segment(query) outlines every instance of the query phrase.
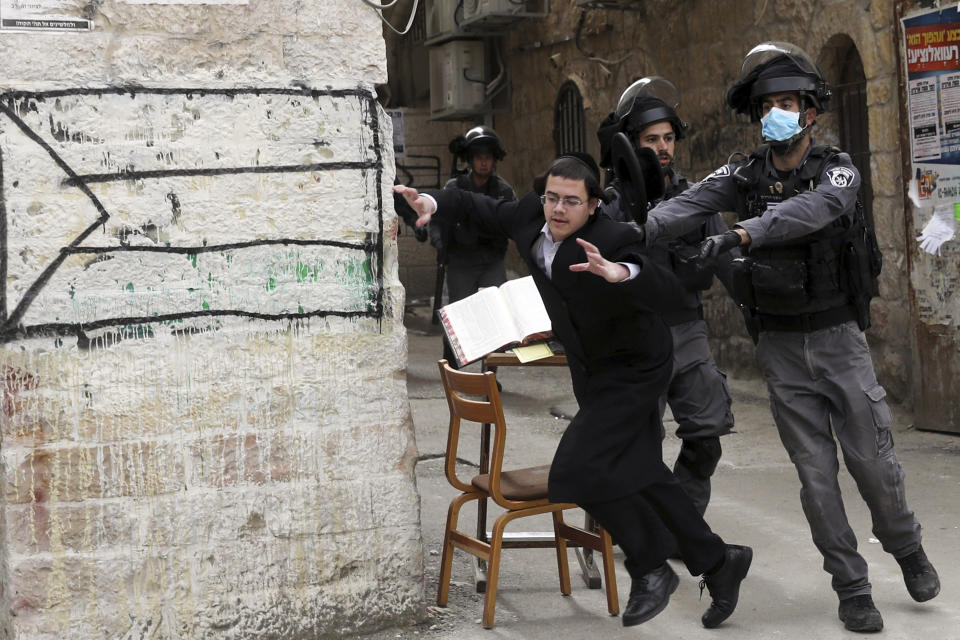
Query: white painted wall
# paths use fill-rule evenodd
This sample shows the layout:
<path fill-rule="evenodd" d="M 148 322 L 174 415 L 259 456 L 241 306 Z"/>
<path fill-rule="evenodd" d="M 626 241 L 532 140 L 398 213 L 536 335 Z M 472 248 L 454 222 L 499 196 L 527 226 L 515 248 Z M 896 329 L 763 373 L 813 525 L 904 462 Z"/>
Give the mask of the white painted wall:
<path fill-rule="evenodd" d="M 0 361 L 3 376 L 0 568 L 0 638 L 311 638 L 383 625 L 415 614 L 422 603 L 422 553 L 413 466 L 415 453 L 405 387 L 406 345 L 394 242 L 385 236 L 394 218 L 389 192 L 394 170 L 389 120 L 375 103 L 374 84 L 387 80 L 380 19 L 359 0 L 249 0 L 249 4 L 142 4 L 105 0 L 59 3 L 69 12 L 89 11 L 95 26 L 90 32 L 0 32 L 0 256 L 4 262 Z"/>

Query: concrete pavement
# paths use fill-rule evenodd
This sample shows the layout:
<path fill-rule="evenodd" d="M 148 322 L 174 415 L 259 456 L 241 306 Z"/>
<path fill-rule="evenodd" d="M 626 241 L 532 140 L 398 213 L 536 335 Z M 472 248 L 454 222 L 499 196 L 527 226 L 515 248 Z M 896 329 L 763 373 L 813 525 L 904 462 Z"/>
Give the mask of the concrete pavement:
<path fill-rule="evenodd" d="M 449 606 L 435 607 L 440 548 L 447 505 L 455 493 L 443 477 L 443 457 L 448 416 L 436 364 L 441 352 L 439 330 L 429 323 L 429 308 L 412 306 L 405 317 L 409 339 L 408 389 L 420 458 L 417 468 L 425 558 L 425 613 L 422 623 L 413 627 L 383 630 L 370 638 L 424 638 L 553 640 L 591 637 L 672 640 L 734 638 L 738 640 L 803 639 L 830 640 L 858 637 L 844 630 L 837 617 L 837 602 L 799 506 L 799 480 L 779 441 L 768 407 L 764 383 L 759 379 L 730 379 L 737 422 L 734 433 L 722 439 L 724 453 L 713 483 L 713 497 L 706 515 L 711 527 L 729 542 L 753 546 L 754 562 L 741 591 L 740 603 L 734 615 L 717 630 L 703 629 L 698 619 L 710 602 L 707 591 L 700 600 L 697 577 L 690 576 L 681 562 L 670 561 L 682 580 L 667 609 L 646 624 L 624 629 L 619 618 L 607 616 L 603 591 L 585 588 L 573 553 L 569 561 L 574 578 L 572 596 L 560 595 L 554 553 L 548 549 L 506 549 L 502 558 L 495 627 L 491 630 L 481 628 L 482 595 L 475 593 L 469 555 L 456 551 Z M 870 567 L 874 601 L 884 617 L 885 629 L 879 636 L 891 640 L 926 638 L 960 640 L 960 579 L 955 568 L 960 562 L 960 436 L 913 430 L 909 413 L 893 405 L 895 448 L 907 474 L 907 496 L 924 529 L 924 547 L 941 575 L 941 595 L 926 604 L 914 603 L 906 593 L 898 565 L 872 537 L 869 513 L 845 469 L 840 474 L 848 515 Z M 568 420 L 556 417 L 575 411 L 568 373 L 564 368 L 506 368 L 499 371 L 508 426 L 508 467 L 548 463 Z M 622 609 L 626 603 L 631 582 L 618 552 L 617 579 Z M 549 519 L 525 518 L 507 529 L 550 531 Z M 671 466 L 680 442 L 671 434 L 676 424 L 668 421 L 664 453 Z M 461 442 L 460 458 L 476 465 L 478 438 Z M 465 528 L 473 526 L 475 513 L 467 506 L 462 519 Z M 463 473 L 469 477 L 475 470 L 465 466 Z"/>

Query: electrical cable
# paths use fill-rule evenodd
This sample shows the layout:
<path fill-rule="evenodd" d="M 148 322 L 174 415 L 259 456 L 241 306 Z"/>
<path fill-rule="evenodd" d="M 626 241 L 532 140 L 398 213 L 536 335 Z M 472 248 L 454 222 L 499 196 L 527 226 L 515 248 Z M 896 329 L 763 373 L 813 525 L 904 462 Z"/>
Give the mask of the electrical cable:
<path fill-rule="evenodd" d="M 506 74 L 506 68 L 503 62 L 502 55 L 500 49 L 500 43 L 499 40 L 493 42 L 493 47 L 496 62 L 499 68 L 498 74 L 494 78 L 485 88 L 485 95 L 489 98 L 499 93 L 497 87 L 503 80 Z"/>
<path fill-rule="evenodd" d="M 582 9 L 579 19 L 574 40 L 576 48 L 580 53 L 587 57 L 588 60 L 599 63 L 601 66 L 606 65 L 614 66 L 620 64 L 633 55 L 633 50 L 623 56 L 615 60 L 609 60 L 598 57 L 593 54 L 588 52 L 583 49 L 580 41 L 588 9 Z"/>
<path fill-rule="evenodd" d="M 379 4 L 371 0 L 363 0 L 364 3 L 378 10 L 389 8 L 396 4 L 399 0 L 392 0 L 387 4 Z"/>
<path fill-rule="evenodd" d="M 410 30 L 416 17 L 419 0 L 414 0 L 412 9 L 408 20 L 406 26 L 402 31 L 395 28 L 382 14 L 383 9 L 391 7 L 396 4 L 399 0 L 392 0 L 386 4 L 379 4 L 371 0 L 361 0 L 367 5 L 374 9 L 379 15 L 381 19 L 391 30 L 400 35 L 406 35 Z"/>

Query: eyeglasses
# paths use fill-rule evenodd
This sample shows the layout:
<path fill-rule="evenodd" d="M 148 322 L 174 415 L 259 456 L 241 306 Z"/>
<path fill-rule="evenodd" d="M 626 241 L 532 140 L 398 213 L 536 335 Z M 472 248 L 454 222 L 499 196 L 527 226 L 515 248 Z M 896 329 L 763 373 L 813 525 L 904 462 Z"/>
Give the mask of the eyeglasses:
<path fill-rule="evenodd" d="M 565 208 L 575 208 L 584 204 L 583 200 L 577 197 L 572 196 L 568 196 L 561 198 L 555 195 L 549 194 L 540 196 L 540 199 L 543 204 L 552 208 L 556 208 L 557 205 L 562 202 Z"/>

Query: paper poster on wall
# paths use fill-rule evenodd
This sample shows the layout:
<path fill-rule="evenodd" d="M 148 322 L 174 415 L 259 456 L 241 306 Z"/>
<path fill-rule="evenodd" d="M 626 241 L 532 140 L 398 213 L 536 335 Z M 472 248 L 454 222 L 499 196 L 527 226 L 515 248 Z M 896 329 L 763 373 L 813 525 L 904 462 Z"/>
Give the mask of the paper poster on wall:
<path fill-rule="evenodd" d="M 939 120 L 936 78 L 931 79 L 924 78 L 909 81 L 910 101 L 910 116 L 913 147 L 913 160 L 922 160 L 939 159 L 941 155 L 938 125 Z"/>
<path fill-rule="evenodd" d="M 400 158 L 405 157 L 405 141 L 404 118 L 404 109 L 387 109 L 386 113 L 391 117 L 393 129 L 393 142 L 395 157 Z"/>
<path fill-rule="evenodd" d="M 93 29 L 93 21 L 84 17 L 83 4 L 72 0 L 0 0 L 0 30 L 21 31 L 68 31 L 89 30 Z"/>
<path fill-rule="evenodd" d="M 925 208 L 960 202 L 960 14 L 954 6 L 915 14 L 903 19 L 904 39 L 912 165 L 910 196 L 916 206 Z"/>

